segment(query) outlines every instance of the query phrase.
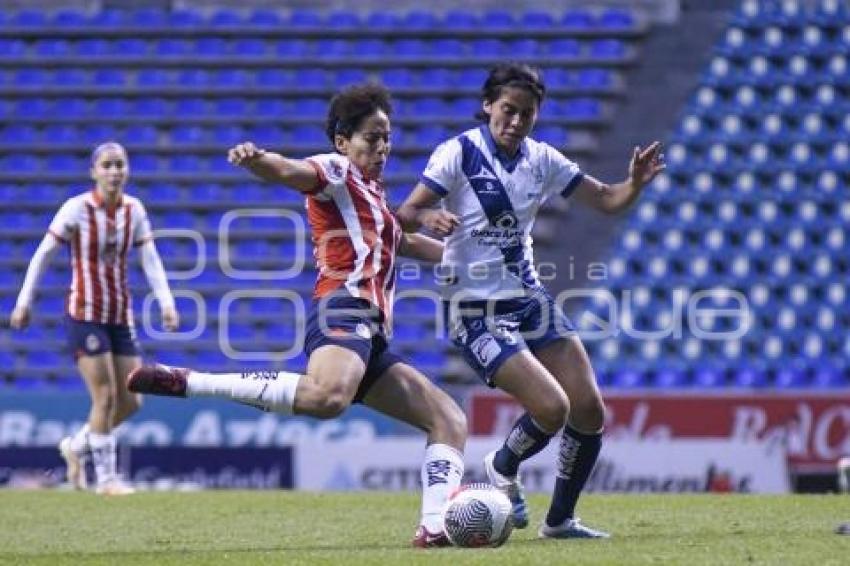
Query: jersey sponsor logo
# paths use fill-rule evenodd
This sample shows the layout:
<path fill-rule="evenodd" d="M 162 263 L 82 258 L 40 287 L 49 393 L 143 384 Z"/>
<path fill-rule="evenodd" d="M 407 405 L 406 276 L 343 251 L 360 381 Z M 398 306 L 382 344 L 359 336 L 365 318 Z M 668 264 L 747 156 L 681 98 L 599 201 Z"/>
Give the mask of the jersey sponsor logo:
<path fill-rule="evenodd" d="M 470 345 L 472 353 L 482 366 L 487 367 L 502 351 L 494 336 L 489 333 L 484 333 L 473 341 Z"/>
<path fill-rule="evenodd" d="M 479 169 L 477 173 L 468 177 L 470 179 L 480 179 L 498 181 L 498 179 L 495 174 L 491 172 L 482 164 Z M 493 186 L 488 184 L 488 188 L 491 188 Z"/>

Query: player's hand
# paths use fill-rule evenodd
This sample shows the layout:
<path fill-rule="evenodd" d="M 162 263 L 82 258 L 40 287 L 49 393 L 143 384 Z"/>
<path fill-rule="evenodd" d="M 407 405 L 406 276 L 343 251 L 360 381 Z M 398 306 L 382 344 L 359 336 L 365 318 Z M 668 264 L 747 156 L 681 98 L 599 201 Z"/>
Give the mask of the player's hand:
<path fill-rule="evenodd" d="M 162 308 L 161 316 L 163 327 L 166 331 L 174 331 L 178 329 L 180 322 L 179 314 L 173 306 Z"/>
<path fill-rule="evenodd" d="M 658 174 L 666 168 L 661 150 L 661 143 L 657 140 L 643 150 L 638 146 L 635 147 L 629 167 L 629 175 L 633 183 L 640 188 L 651 182 Z"/>
<path fill-rule="evenodd" d="M 30 308 L 27 306 L 16 306 L 13 311 L 10 317 L 10 324 L 11 328 L 18 330 L 26 328 L 29 324 L 30 320 Z"/>
<path fill-rule="evenodd" d="M 264 149 L 258 148 L 253 142 L 247 141 L 236 145 L 229 149 L 228 154 L 228 161 L 232 164 L 238 166 L 247 166 L 264 155 L 266 153 Z"/>
<path fill-rule="evenodd" d="M 420 213 L 419 219 L 421 224 L 436 235 L 443 237 L 452 234 L 455 228 L 460 225 L 460 221 L 456 215 L 444 210 L 427 210 Z"/>

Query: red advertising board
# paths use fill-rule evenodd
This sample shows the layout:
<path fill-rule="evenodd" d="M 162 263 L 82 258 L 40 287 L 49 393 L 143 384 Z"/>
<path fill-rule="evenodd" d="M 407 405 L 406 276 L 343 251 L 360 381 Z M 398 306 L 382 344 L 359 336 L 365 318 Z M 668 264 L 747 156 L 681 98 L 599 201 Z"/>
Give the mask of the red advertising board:
<path fill-rule="evenodd" d="M 808 392 L 767 394 L 709 393 L 669 395 L 663 394 L 606 394 L 606 435 L 613 438 L 628 439 L 661 440 L 668 438 L 725 438 L 743 441 L 755 440 L 786 445 L 789 456 L 789 463 L 794 471 L 801 473 L 834 470 L 838 458 L 850 455 L 850 391 L 837 391 L 821 394 Z M 474 393 L 469 400 L 471 435 L 505 435 L 521 412 L 520 407 L 504 394 L 483 391 Z"/>

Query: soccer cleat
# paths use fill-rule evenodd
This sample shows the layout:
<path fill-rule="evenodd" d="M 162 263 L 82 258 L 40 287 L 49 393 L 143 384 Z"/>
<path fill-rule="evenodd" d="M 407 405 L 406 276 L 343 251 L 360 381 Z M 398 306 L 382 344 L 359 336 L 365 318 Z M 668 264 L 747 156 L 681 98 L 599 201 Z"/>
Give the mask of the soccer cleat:
<path fill-rule="evenodd" d="M 190 369 L 171 367 L 160 364 L 151 366 L 142 366 L 132 371 L 127 377 L 127 387 L 132 392 L 165 396 L 186 397 L 187 379 Z"/>
<path fill-rule="evenodd" d="M 437 533 L 430 532 L 423 524 L 418 527 L 412 542 L 412 546 L 419 548 L 434 548 L 451 546 L 451 543 L 445 533 L 441 531 Z"/>
<path fill-rule="evenodd" d="M 511 515 L 513 527 L 517 529 L 522 529 L 527 527 L 529 521 L 527 504 L 522 485 L 517 477 L 511 478 L 503 475 L 496 470 L 493 463 L 496 451 L 492 451 L 484 457 L 484 466 L 486 474 L 490 483 L 506 495 L 512 504 L 512 511 Z"/>
<path fill-rule="evenodd" d="M 568 518 L 562 524 L 555 526 L 550 526 L 544 521 L 538 531 L 539 538 L 568 539 L 572 538 L 599 539 L 609 539 L 611 535 L 605 532 L 589 528 L 581 523 L 579 518 Z"/>
<path fill-rule="evenodd" d="M 74 452 L 71 448 L 71 437 L 64 437 L 60 442 L 58 446 L 60 454 L 65 462 L 67 471 L 67 481 L 75 490 L 85 490 L 87 486 L 83 459 Z"/>
<path fill-rule="evenodd" d="M 99 495 L 110 496 L 122 496 L 135 494 L 136 490 L 131 486 L 118 479 L 114 479 L 96 486 L 95 493 Z"/>

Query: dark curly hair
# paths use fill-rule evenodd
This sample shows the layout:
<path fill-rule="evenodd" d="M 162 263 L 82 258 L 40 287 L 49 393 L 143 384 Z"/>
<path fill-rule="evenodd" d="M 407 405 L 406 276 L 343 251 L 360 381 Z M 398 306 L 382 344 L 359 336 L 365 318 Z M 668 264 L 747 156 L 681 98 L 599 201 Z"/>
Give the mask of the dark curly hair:
<path fill-rule="evenodd" d="M 516 62 L 499 63 L 490 70 L 488 77 L 482 88 L 482 100 L 492 103 L 500 97 L 503 88 L 510 87 L 525 89 L 535 97 L 540 106 L 545 98 L 546 89 L 540 70 L 527 64 Z M 489 115 L 480 109 L 474 117 L 481 121 L 489 121 Z"/>
<path fill-rule="evenodd" d="M 346 138 L 350 138 L 359 127 L 365 118 L 380 110 L 390 116 L 392 112 L 390 92 L 384 85 L 376 82 L 368 82 L 351 85 L 338 92 L 332 99 L 329 106 L 325 129 L 326 135 L 333 146 L 335 141 L 335 135 L 339 134 Z"/>

